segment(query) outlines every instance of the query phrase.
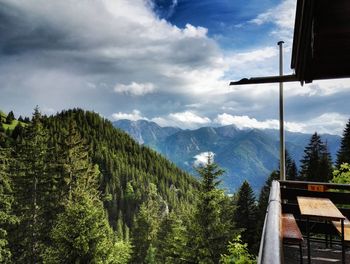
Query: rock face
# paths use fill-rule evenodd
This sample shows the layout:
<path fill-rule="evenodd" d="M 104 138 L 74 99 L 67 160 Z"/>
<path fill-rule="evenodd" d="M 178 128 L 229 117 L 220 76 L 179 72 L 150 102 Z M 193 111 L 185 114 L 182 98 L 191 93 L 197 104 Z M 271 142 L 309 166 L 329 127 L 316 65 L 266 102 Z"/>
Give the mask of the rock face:
<path fill-rule="evenodd" d="M 278 130 L 271 130 L 247 129 L 241 130 L 232 125 L 220 127 L 204 127 L 194 130 L 183 130 L 179 128 L 169 127 L 161 127 L 155 123 L 144 120 L 134 121 L 126 120 L 114 121 L 114 125 L 123 130 L 136 139 L 139 143 L 147 145 L 163 154 L 169 159 L 185 170 L 196 175 L 194 164 L 209 151 L 215 153 L 215 160 L 226 172 L 222 179 L 222 186 L 228 189 L 229 192 L 234 191 L 240 186 L 244 179 L 248 180 L 255 191 L 259 190 L 273 169 L 277 169 L 279 161 L 279 134 Z M 286 132 L 286 148 L 298 166 L 303 156 L 303 152 L 311 137 L 309 134 Z M 322 135 L 323 141 L 327 143 L 330 152 L 334 161 L 340 142 L 340 137 L 333 135 Z"/>

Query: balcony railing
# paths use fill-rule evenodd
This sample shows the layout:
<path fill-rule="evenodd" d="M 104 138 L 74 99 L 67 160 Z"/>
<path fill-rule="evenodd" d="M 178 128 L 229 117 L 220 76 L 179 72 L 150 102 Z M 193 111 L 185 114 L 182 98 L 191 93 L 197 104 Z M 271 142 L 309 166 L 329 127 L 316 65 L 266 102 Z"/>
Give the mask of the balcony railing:
<path fill-rule="evenodd" d="M 315 182 L 289 181 L 273 181 L 271 186 L 269 200 L 261 240 L 260 248 L 259 252 L 258 263 L 268 264 L 272 263 L 276 264 L 285 263 L 285 260 L 282 233 L 281 215 L 285 213 L 293 214 L 302 233 L 306 237 L 307 221 L 301 216 L 297 200 L 297 196 L 327 198 L 331 200 L 345 217 L 350 218 L 350 185 L 344 184 L 338 184 Z M 326 247 L 329 245 L 329 238 L 339 238 L 337 231 L 329 221 L 318 221 L 314 219 L 310 219 L 310 223 L 312 227 L 312 233 L 317 235 L 311 240 L 325 243 Z M 334 244 L 340 244 L 340 239 L 331 241 Z M 337 259 L 341 260 L 341 253 L 338 253 Z M 291 263 L 291 261 L 286 262 Z"/>

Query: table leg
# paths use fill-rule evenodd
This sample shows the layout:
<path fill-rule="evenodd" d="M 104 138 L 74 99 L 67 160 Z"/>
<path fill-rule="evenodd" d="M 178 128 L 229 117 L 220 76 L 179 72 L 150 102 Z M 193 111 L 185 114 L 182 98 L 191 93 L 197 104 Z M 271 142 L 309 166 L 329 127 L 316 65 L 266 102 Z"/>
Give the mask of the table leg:
<path fill-rule="evenodd" d="M 327 249 L 328 247 L 328 231 L 326 231 L 325 234 L 325 245 Z M 328 222 L 326 219 L 325 222 L 326 227 Z"/>
<path fill-rule="evenodd" d="M 311 264 L 310 248 L 310 228 L 309 217 L 307 217 L 307 247 L 308 259 L 308 263 Z"/>
<path fill-rule="evenodd" d="M 341 219 L 341 234 L 342 250 L 342 263 L 345 264 L 345 250 L 344 235 L 344 219 Z"/>

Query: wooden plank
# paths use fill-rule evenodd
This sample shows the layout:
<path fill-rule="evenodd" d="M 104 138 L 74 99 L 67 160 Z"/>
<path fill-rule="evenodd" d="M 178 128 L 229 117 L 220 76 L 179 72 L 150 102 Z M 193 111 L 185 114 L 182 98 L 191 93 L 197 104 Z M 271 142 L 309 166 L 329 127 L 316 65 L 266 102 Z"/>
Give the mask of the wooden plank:
<path fill-rule="evenodd" d="M 282 214 L 282 236 L 284 240 L 289 242 L 296 243 L 303 241 L 303 237 L 295 219 L 293 215 L 291 214 Z"/>
<path fill-rule="evenodd" d="M 327 198 L 323 198 L 307 197 L 298 196 L 297 199 L 299 206 L 301 214 L 301 215 L 305 216 L 314 217 L 319 217 L 331 220 L 336 220 L 345 219 L 345 218 L 339 210 L 332 202 L 331 200 Z"/>

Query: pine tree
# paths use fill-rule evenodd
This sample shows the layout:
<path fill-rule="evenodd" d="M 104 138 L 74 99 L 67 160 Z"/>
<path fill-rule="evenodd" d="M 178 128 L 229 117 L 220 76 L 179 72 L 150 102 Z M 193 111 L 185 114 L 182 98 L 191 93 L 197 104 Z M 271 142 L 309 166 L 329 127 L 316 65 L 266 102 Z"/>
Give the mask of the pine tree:
<path fill-rule="evenodd" d="M 332 177 L 332 163 L 330 153 L 328 152 L 327 145 L 323 143 L 319 135 L 316 133 L 311 136 L 310 143 L 306 147 L 304 151 L 304 156 L 301 162 L 301 167 L 300 178 L 303 180 L 321 182 L 328 182 Z"/>
<path fill-rule="evenodd" d="M 7 124 L 11 124 L 15 119 L 13 111 L 10 111 L 7 116 L 6 118 L 6 122 Z"/>
<path fill-rule="evenodd" d="M 157 190 L 155 184 L 150 184 L 148 191 L 148 197 L 146 201 L 141 205 L 139 212 L 136 217 L 132 234 L 132 242 L 135 247 L 133 258 L 133 263 L 144 263 L 146 258 L 148 254 L 153 253 L 152 249 L 156 239 L 160 224 L 161 218 L 160 204 L 158 198 Z M 152 256 L 148 256 L 149 258 Z"/>
<path fill-rule="evenodd" d="M 13 196 L 11 179 L 9 173 L 8 165 L 9 161 L 9 150 L 0 147 L 0 263 L 11 263 L 12 254 L 9 248 L 8 231 L 9 227 L 14 225 L 17 219 L 12 213 Z"/>
<path fill-rule="evenodd" d="M 189 223 L 187 222 L 188 218 L 184 212 L 175 212 L 173 211 L 162 220 L 158 234 L 156 246 L 157 250 L 157 259 L 158 263 L 172 264 L 179 263 L 183 263 L 188 262 L 189 257 L 188 256 L 189 253 L 187 248 L 189 235 L 188 232 L 188 227 Z"/>
<path fill-rule="evenodd" d="M 298 177 L 298 172 L 297 167 L 294 160 L 293 160 L 291 156 L 290 156 L 288 151 L 285 152 L 286 168 L 286 179 L 289 180 L 296 180 Z"/>
<path fill-rule="evenodd" d="M 24 131 L 24 127 L 20 124 L 22 123 L 18 123 L 12 132 L 11 136 L 14 140 L 18 140 L 18 138 L 23 136 Z"/>
<path fill-rule="evenodd" d="M 64 134 L 63 141 L 59 147 L 57 162 L 58 166 L 60 169 L 60 182 L 61 198 L 66 198 L 74 188 L 78 185 L 82 186 L 83 185 L 86 190 L 90 190 L 92 192 L 97 192 L 97 180 L 99 173 L 98 166 L 92 164 L 89 156 L 87 143 L 85 143 L 77 129 L 77 123 L 73 120 L 69 120 L 68 131 Z"/>
<path fill-rule="evenodd" d="M 254 192 L 248 182 L 244 181 L 239 190 L 237 194 L 237 207 L 234 216 L 234 220 L 236 224 L 236 227 L 242 229 L 241 236 L 243 242 L 248 244 L 248 248 L 250 252 L 256 254 L 258 249 L 257 246 L 259 242 L 257 235 L 257 209 Z"/>
<path fill-rule="evenodd" d="M 102 203 L 96 195 L 89 193 L 78 185 L 71 190 L 69 198 L 65 202 L 64 211 L 58 217 L 58 219 L 52 231 L 53 246 L 46 251 L 44 255 L 44 263 L 75 263 L 79 264 L 90 263 L 126 263 L 130 257 L 131 247 L 126 245 L 122 244 L 113 237 L 113 232 L 109 225 Z M 125 262 L 121 262 L 120 253 L 122 254 Z M 126 252 L 120 252 L 122 248 Z"/>
<path fill-rule="evenodd" d="M 192 245 L 194 248 L 193 255 L 199 263 L 218 263 L 221 255 L 226 251 L 226 245 L 232 237 L 230 222 L 225 222 L 223 218 L 223 212 L 224 208 L 222 204 L 225 200 L 225 196 L 222 190 L 218 190 L 217 188 L 220 182 L 218 179 L 224 172 L 217 164 L 213 162 L 213 157 L 209 154 L 206 165 L 197 169 L 198 172 L 201 177 L 201 183 L 198 200 L 194 216 L 193 237 L 190 238 Z"/>
<path fill-rule="evenodd" d="M 339 150 L 337 154 L 337 158 L 336 165 L 339 169 L 342 163 L 346 163 L 350 164 L 350 118 L 343 132 L 343 135 L 341 141 L 341 145 Z"/>
<path fill-rule="evenodd" d="M 25 117 L 24 119 L 24 123 L 25 123 L 29 124 L 30 122 L 30 118 L 29 117 Z"/>
<path fill-rule="evenodd" d="M 20 221 L 17 229 L 12 236 L 14 240 L 12 244 L 15 248 L 14 261 L 21 263 L 35 263 L 40 262 L 44 245 L 47 241 L 50 224 L 47 220 L 46 215 L 52 210 L 47 205 L 53 190 L 50 182 L 52 179 L 49 168 L 47 141 L 47 132 L 43 127 L 41 120 L 41 115 L 38 108 L 36 108 L 32 119 L 32 123 L 26 128 L 22 139 L 16 147 L 15 152 L 16 163 L 12 166 L 11 170 L 14 175 L 13 179 L 14 183 L 16 209 L 15 212 Z"/>

